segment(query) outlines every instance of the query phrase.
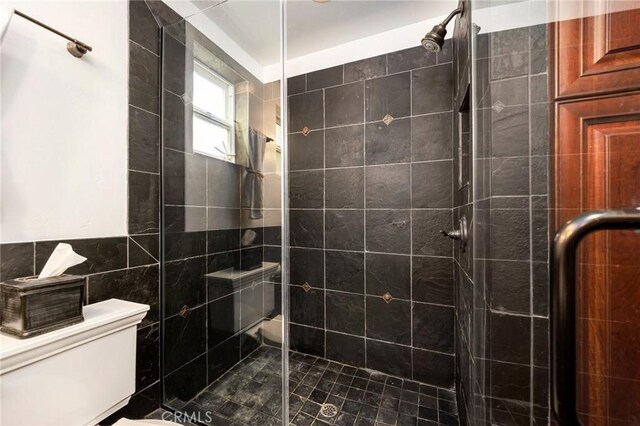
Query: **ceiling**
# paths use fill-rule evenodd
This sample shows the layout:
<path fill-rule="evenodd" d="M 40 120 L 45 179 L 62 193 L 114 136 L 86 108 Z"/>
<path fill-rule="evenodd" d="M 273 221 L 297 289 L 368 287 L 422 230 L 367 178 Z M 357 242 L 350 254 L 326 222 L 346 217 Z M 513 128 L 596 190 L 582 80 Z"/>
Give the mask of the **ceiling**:
<path fill-rule="evenodd" d="M 456 7 L 458 0 L 332 0 L 326 3 L 319 3 L 309 0 L 288 0 L 287 5 L 287 44 L 288 58 L 295 58 L 376 34 L 447 14 Z M 218 0 L 206 1 L 193 1 L 207 17 L 235 41 L 238 45 L 258 62 L 264 66 L 279 62 L 280 36 L 279 30 L 280 16 L 279 1 L 267 0 L 229 0 L 222 3 Z"/>

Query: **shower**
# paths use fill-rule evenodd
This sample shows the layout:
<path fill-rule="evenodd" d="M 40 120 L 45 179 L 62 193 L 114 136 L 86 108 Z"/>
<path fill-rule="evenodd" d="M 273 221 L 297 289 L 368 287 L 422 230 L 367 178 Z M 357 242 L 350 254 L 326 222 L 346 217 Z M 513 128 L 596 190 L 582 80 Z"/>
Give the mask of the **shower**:
<path fill-rule="evenodd" d="M 432 30 L 425 35 L 421 41 L 422 46 L 427 50 L 431 52 L 439 52 L 442 48 L 447 31 L 446 32 L 446 27 L 453 17 L 463 12 L 463 7 L 461 6 L 450 13 L 446 19 L 441 23 L 434 26 Z"/>

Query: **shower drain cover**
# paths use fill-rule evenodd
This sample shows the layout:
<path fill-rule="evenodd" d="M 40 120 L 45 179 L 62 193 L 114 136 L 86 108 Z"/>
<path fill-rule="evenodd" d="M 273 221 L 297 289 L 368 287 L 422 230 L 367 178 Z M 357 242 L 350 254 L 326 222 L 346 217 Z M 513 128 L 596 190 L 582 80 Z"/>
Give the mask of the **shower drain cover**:
<path fill-rule="evenodd" d="M 323 417 L 330 418 L 331 418 L 337 415 L 338 410 L 336 406 L 332 404 L 327 403 L 322 405 L 320 409 L 320 413 Z"/>

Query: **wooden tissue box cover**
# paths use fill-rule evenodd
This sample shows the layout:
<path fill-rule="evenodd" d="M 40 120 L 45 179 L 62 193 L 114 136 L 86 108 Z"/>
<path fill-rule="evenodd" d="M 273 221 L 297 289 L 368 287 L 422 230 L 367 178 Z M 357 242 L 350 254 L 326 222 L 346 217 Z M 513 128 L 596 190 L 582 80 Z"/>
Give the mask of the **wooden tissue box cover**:
<path fill-rule="evenodd" d="M 0 283 L 1 313 L 1 320 L 0 331 L 22 338 L 31 337 L 84 321 L 82 306 L 85 298 L 85 288 L 86 276 L 61 275 L 61 276 L 39 279 L 35 276 L 15 279 Z"/>

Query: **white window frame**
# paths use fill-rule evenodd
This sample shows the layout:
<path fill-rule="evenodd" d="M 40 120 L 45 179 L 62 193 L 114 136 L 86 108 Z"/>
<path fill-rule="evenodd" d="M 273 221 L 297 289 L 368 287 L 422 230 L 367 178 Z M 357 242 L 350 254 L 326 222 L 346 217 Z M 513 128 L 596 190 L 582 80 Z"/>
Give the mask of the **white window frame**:
<path fill-rule="evenodd" d="M 203 151 L 194 148 L 194 152 L 204 155 L 232 162 L 234 161 L 236 156 L 235 139 L 235 88 L 233 84 L 198 60 L 194 60 L 194 75 L 198 69 L 204 71 L 199 74 L 205 74 L 212 83 L 226 88 L 226 101 L 225 110 L 227 113 L 227 117 L 220 117 L 207 110 L 200 108 L 193 103 L 193 115 L 206 121 L 212 124 L 228 131 L 229 137 L 226 143 L 226 153 L 220 152 Z"/>

